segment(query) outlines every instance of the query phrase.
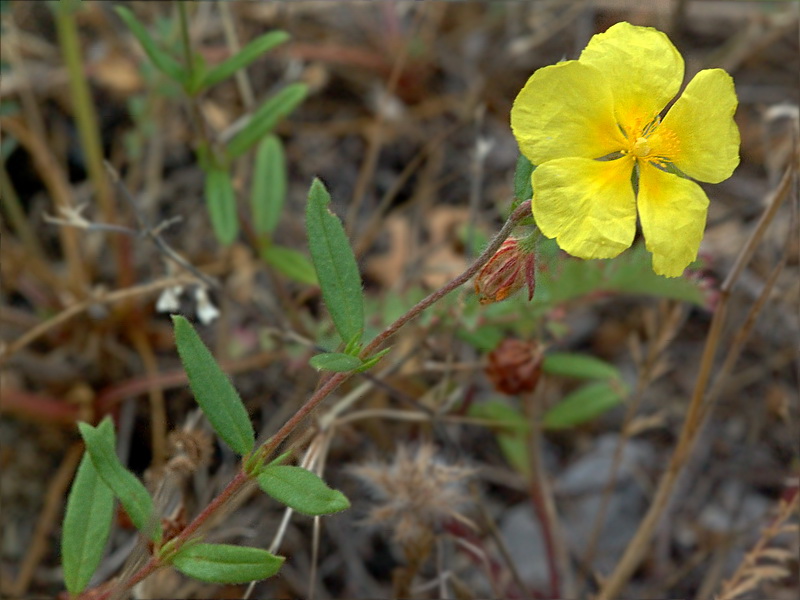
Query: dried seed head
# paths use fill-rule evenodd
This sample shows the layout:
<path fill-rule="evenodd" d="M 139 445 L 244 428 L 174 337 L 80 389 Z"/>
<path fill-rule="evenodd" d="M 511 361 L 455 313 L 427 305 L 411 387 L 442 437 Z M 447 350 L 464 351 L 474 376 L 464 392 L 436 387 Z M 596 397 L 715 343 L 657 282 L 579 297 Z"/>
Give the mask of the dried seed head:
<path fill-rule="evenodd" d="M 481 270 L 476 277 L 474 283 L 475 290 L 481 304 L 486 304 L 503 301 L 524 286 L 528 288 L 528 301 L 533 298 L 535 287 L 535 252 L 525 248 L 516 237 L 505 240 L 499 249 Z"/>
<path fill-rule="evenodd" d="M 498 391 L 510 395 L 531 392 L 536 388 L 541 372 L 541 365 L 543 357 L 543 348 L 538 342 L 527 342 L 515 339 L 506 338 L 488 355 L 489 363 L 485 370 L 487 375 Z"/>
<path fill-rule="evenodd" d="M 391 540 L 401 548 L 407 560 L 416 561 L 427 553 L 437 533 L 445 523 L 453 519 L 469 523 L 461 513 L 470 504 L 465 484 L 474 471 L 466 466 L 447 463 L 436 455 L 436 449 L 431 444 L 423 444 L 415 449 L 400 446 L 393 461 L 389 464 L 373 462 L 354 467 L 350 470 L 368 489 L 374 500 L 374 505 L 366 519 L 367 523 L 389 531 Z"/>

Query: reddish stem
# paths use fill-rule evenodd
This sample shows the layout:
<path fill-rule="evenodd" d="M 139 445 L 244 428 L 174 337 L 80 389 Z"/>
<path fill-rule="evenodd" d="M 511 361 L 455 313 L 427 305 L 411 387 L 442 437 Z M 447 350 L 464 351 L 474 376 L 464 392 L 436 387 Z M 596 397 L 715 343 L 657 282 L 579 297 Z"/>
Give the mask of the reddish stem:
<path fill-rule="evenodd" d="M 446 295 L 472 278 L 494 255 L 519 221 L 530 213 L 530 200 L 520 204 L 484 251 L 469 268 L 442 288 L 432 293 L 413 307 L 372 340 L 361 353 L 361 358 L 367 358 L 404 325 Z M 336 373 L 327 379 L 298 411 L 270 438 L 256 451 L 266 459 L 270 457 L 278 447 L 291 433 L 321 402 L 344 382 L 351 377 L 353 373 Z M 231 498 L 250 478 L 241 470 L 234 478 L 172 542 L 176 551 L 218 510 L 226 504 Z M 157 556 L 152 558 L 129 579 L 121 584 L 128 590 L 162 566 Z M 93 598 L 93 600 L 108 600 L 113 591 L 109 591 Z M 79 598 L 91 598 L 92 590 L 86 590 Z"/>

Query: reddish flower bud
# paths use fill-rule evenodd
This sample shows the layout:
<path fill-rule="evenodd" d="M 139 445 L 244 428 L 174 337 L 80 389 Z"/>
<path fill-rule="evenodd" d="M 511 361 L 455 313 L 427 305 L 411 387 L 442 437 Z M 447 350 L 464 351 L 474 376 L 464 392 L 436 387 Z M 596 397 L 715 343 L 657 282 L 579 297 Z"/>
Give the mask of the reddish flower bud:
<path fill-rule="evenodd" d="M 535 287 L 535 252 L 523 250 L 517 238 L 508 238 L 477 275 L 474 282 L 475 290 L 481 304 L 486 304 L 503 301 L 526 284 L 528 291 L 528 300 L 533 298 Z"/>
<path fill-rule="evenodd" d="M 514 395 L 527 392 L 531 392 L 536 388 L 541 372 L 541 365 L 543 357 L 543 348 L 538 342 L 527 342 L 509 338 L 502 341 L 488 356 L 489 364 L 484 371 L 497 390 L 508 395 Z"/>

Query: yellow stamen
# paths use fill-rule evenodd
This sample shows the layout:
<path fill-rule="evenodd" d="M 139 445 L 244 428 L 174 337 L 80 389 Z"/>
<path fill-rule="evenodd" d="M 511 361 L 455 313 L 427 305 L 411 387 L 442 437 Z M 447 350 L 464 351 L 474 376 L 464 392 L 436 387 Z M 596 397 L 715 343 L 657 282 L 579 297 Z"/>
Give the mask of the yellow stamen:
<path fill-rule="evenodd" d="M 641 158 L 647 157 L 651 153 L 651 148 L 646 137 L 638 137 L 632 148 L 632 152 L 636 157 Z"/>

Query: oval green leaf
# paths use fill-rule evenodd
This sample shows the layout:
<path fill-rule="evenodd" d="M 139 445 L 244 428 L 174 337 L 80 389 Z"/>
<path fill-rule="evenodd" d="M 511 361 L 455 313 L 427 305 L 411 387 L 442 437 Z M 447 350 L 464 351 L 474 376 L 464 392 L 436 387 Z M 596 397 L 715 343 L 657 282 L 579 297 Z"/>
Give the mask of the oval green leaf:
<path fill-rule="evenodd" d="M 265 579 L 277 573 L 284 561 L 283 557 L 276 556 L 262 549 L 222 544 L 194 544 L 182 548 L 175 556 L 172 561 L 173 566 L 186 575 L 206 582 L 232 584 L 238 584 Z"/>
<path fill-rule="evenodd" d="M 347 372 L 355 370 L 362 366 L 362 360 L 358 357 L 342 353 L 325 353 L 316 355 L 310 358 L 309 363 L 312 367 L 318 370 L 324 370 L 336 372 Z"/>
<path fill-rule="evenodd" d="M 255 445 L 255 435 L 247 412 L 238 393 L 229 379 L 219 366 L 191 324 L 183 316 L 173 315 L 173 319 L 177 349 L 188 377 L 189 383 L 196 400 L 216 432 L 228 446 L 241 455 L 249 453 Z"/>
<path fill-rule="evenodd" d="M 61 550 L 63 573 L 66 588 L 72 596 L 77 595 L 85 589 L 101 560 L 111 527 L 114 504 L 114 494 L 99 476 L 87 451 L 83 457 L 79 466 L 68 497 L 63 524 L 61 540 Z M 108 420 L 102 422 L 99 428 L 111 428 L 113 433 L 113 424 Z"/>
<path fill-rule="evenodd" d="M 553 353 L 545 356 L 542 365 L 542 370 L 547 373 L 583 379 L 620 379 L 620 373 L 616 367 L 606 362 L 588 355 L 569 353 Z"/>
<path fill-rule="evenodd" d="M 175 81 L 182 84 L 184 83 L 186 76 L 184 69 L 178 62 L 158 46 L 142 24 L 138 21 L 134 15 L 128 8 L 118 5 L 115 9 L 117 13 L 123 20 L 136 38 L 154 65 L 161 71 Z"/>
<path fill-rule="evenodd" d="M 349 500 L 342 493 L 327 486 L 324 481 L 311 471 L 300 467 L 275 465 L 266 467 L 257 477 L 258 483 L 262 490 L 276 500 L 300 513 L 312 516 L 316 516 L 334 513 L 347 509 L 350 505 Z"/>
<path fill-rule="evenodd" d="M 300 83 L 293 83 L 285 87 L 264 103 L 254 112 L 249 120 L 239 132 L 235 134 L 226 147 L 226 153 L 229 158 L 233 159 L 237 158 L 246 152 L 272 130 L 279 120 L 291 113 L 306 97 L 308 90 L 308 85 Z"/>
<path fill-rule="evenodd" d="M 320 179 L 315 179 L 310 188 L 306 210 L 306 226 L 308 241 L 312 259 L 320 285 L 323 298 L 337 330 L 343 340 L 348 341 L 357 337 L 360 342 L 364 326 L 364 307 L 361 278 L 355 258 L 343 227 L 338 217 L 329 210 L 330 196 Z"/>
<path fill-rule="evenodd" d="M 154 517 L 153 501 L 149 493 L 140 480 L 123 466 L 116 453 L 114 431 L 108 416 L 97 428 L 85 423 L 77 423 L 94 467 L 102 480 L 113 492 L 114 496 L 118 498 L 136 528 L 152 540 L 159 540 L 161 536 L 160 524 Z"/>
<path fill-rule="evenodd" d="M 259 145 L 255 157 L 253 173 L 251 200 L 251 208 L 253 215 L 253 226 L 258 234 L 272 234 L 276 228 L 285 202 L 287 183 L 287 177 L 284 153 L 281 142 L 275 135 L 268 135 Z"/>
<path fill-rule="evenodd" d="M 283 31 L 272 31 L 256 38 L 243 47 L 237 54 L 227 59 L 218 65 L 208 70 L 200 82 L 196 91 L 202 90 L 212 86 L 230 77 L 237 71 L 249 65 L 260 56 L 286 41 L 290 38 L 289 34 Z"/>
<path fill-rule="evenodd" d="M 543 426 L 548 429 L 563 429 L 579 425 L 591 420 L 613 408 L 623 401 L 626 393 L 619 382 L 595 382 L 582 387 L 568 395 L 558 404 L 546 412 L 543 418 Z"/>
<path fill-rule="evenodd" d="M 205 194 L 208 211 L 216 237 L 222 244 L 229 245 L 234 241 L 239 231 L 239 227 L 236 203 L 236 197 L 229 174 L 221 169 L 213 168 L 206 173 L 205 186 Z"/>

